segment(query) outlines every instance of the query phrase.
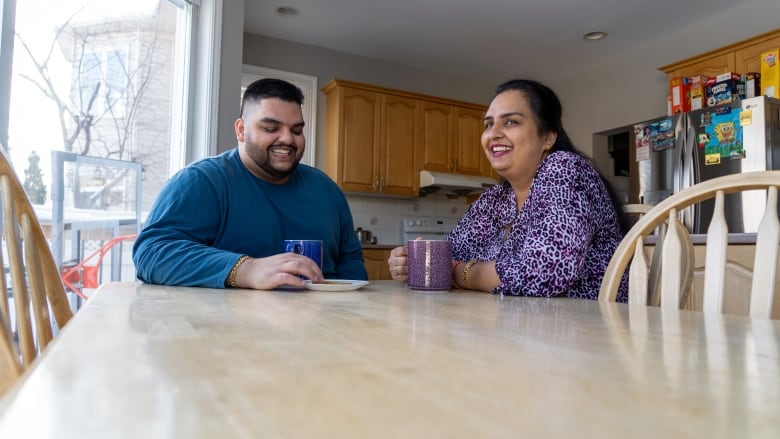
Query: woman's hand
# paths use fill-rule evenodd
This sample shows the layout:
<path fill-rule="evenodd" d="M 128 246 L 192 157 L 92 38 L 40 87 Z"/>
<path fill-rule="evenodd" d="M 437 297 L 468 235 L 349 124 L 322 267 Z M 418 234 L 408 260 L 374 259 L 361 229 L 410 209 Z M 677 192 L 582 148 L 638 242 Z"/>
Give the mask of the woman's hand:
<path fill-rule="evenodd" d="M 393 279 L 400 282 L 407 282 L 408 278 L 408 250 L 406 246 L 400 246 L 391 250 L 390 256 L 388 259 L 388 265 L 390 273 Z"/>

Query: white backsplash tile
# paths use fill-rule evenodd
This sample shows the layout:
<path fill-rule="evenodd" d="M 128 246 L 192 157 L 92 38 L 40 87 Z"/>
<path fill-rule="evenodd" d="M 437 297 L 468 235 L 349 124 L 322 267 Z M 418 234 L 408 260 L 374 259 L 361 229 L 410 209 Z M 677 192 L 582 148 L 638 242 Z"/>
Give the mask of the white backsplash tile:
<path fill-rule="evenodd" d="M 379 244 L 391 245 L 402 244 L 402 218 L 417 216 L 438 216 L 454 218 L 460 218 L 468 207 L 465 197 L 448 198 L 443 194 L 431 194 L 425 197 L 410 199 L 400 199 L 347 194 L 347 199 L 352 213 L 354 225 L 370 231 L 376 236 Z"/>

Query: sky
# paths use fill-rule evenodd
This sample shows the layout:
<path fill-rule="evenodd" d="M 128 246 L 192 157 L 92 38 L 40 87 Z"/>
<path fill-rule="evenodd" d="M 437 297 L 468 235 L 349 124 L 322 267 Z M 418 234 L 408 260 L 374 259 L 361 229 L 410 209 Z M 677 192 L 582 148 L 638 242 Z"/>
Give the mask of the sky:
<path fill-rule="evenodd" d="M 20 179 L 24 180 L 24 171 L 28 166 L 28 157 L 33 149 L 41 158 L 41 167 L 44 174 L 44 181 L 48 188 L 50 179 L 50 155 L 52 150 L 63 150 L 63 145 L 57 115 L 57 110 L 53 101 L 43 96 L 41 91 L 21 75 L 38 78 L 35 68 L 20 42 L 19 38 L 23 39 L 40 60 L 44 59 L 53 41 L 55 29 L 72 16 L 76 20 L 96 20 L 123 15 L 146 14 L 153 11 L 159 0 L 19 0 L 16 6 L 16 27 L 17 37 L 15 41 L 9 120 L 9 146 L 11 157 Z M 49 68 L 56 82 L 55 87 L 65 94 L 69 86 L 71 69 L 56 49 Z"/>

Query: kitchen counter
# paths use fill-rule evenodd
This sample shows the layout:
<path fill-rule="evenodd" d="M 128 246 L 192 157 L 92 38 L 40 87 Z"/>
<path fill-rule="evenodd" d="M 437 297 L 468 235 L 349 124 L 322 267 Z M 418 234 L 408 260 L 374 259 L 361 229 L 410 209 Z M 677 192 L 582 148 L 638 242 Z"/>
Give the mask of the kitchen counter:
<path fill-rule="evenodd" d="M 729 233 L 728 236 L 727 241 L 729 245 L 754 245 L 756 241 L 756 233 Z M 706 234 L 692 234 L 691 238 L 693 245 L 702 245 L 706 244 Z M 645 238 L 645 244 L 655 244 L 658 238 L 657 235 L 650 235 Z"/>
<path fill-rule="evenodd" d="M 403 244 L 362 244 L 362 248 L 365 249 L 386 250 L 392 250 L 392 249 L 402 245 Z"/>

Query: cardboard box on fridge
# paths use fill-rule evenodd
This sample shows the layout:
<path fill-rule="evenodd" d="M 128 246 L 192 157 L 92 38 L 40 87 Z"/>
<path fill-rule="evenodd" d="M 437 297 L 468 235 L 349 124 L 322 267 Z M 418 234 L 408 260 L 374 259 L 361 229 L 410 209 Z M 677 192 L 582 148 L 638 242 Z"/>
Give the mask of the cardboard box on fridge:
<path fill-rule="evenodd" d="M 743 75 L 743 81 L 745 85 L 745 94 L 744 98 L 751 98 L 762 95 L 761 84 L 761 77 L 760 73 L 754 72 L 748 72 Z"/>
<path fill-rule="evenodd" d="M 691 110 L 691 83 L 690 78 L 684 77 L 675 77 L 670 79 L 670 90 L 672 109 L 672 114 L 675 114 L 683 112 L 687 112 Z"/>
<path fill-rule="evenodd" d="M 776 49 L 761 53 L 760 57 L 761 72 L 761 84 L 762 94 L 771 97 L 780 98 L 780 49 Z"/>
<path fill-rule="evenodd" d="M 741 75 L 733 72 L 727 72 L 710 79 L 707 81 L 705 90 L 706 100 L 706 106 L 709 107 L 722 104 L 730 103 L 739 98 L 739 89 L 742 88 Z"/>
<path fill-rule="evenodd" d="M 705 87 L 707 82 L 710 78 L 710 76 L 698 75 L 690 77 L 691 83 L 690 94 L 691 106 L 691 110 L 697 110 L 706 107 Z"/>

